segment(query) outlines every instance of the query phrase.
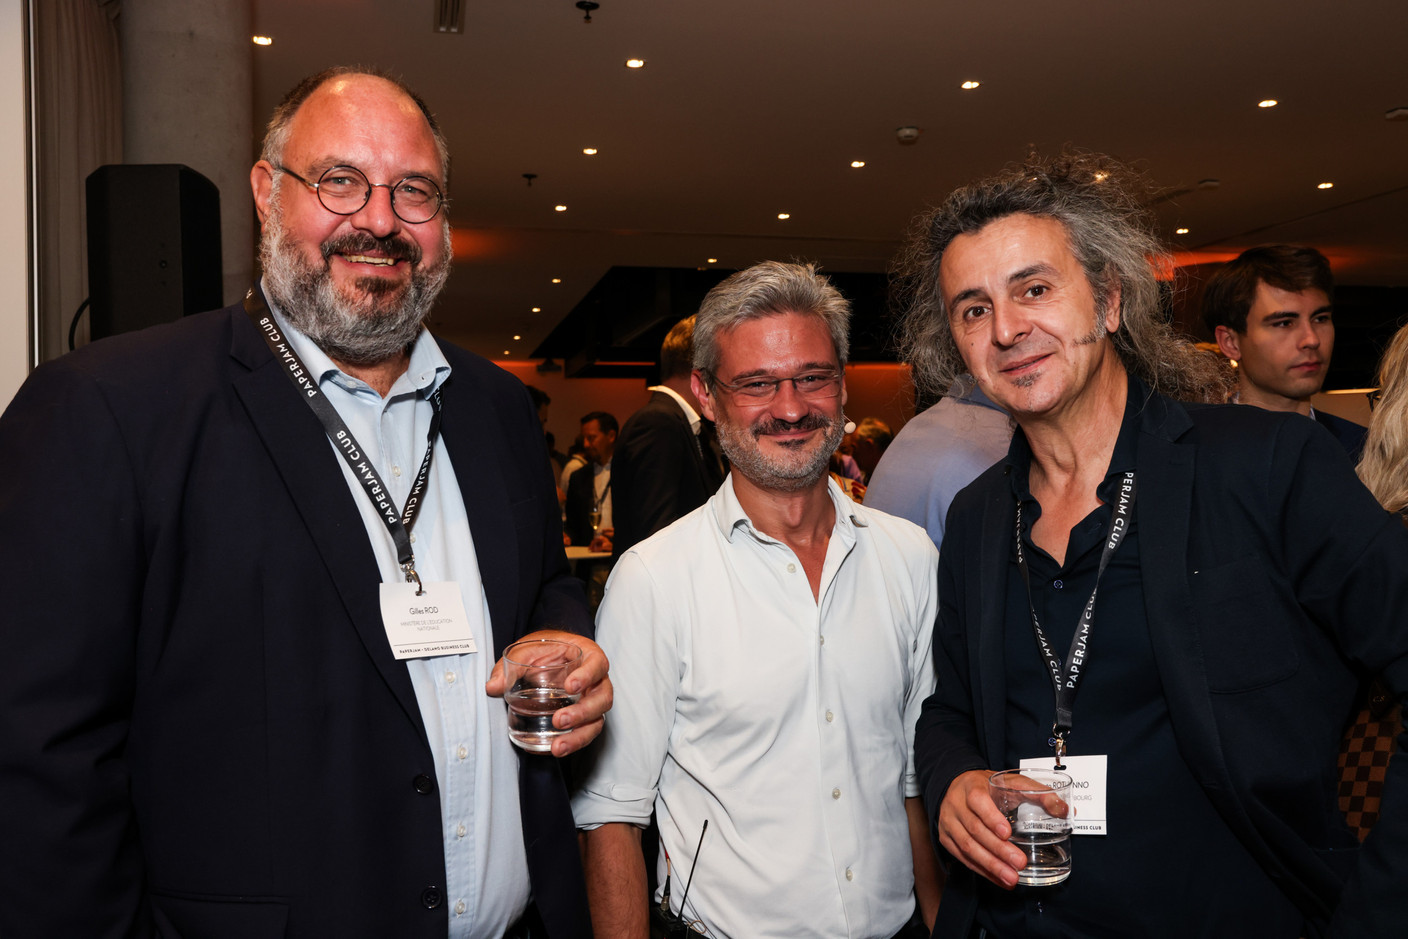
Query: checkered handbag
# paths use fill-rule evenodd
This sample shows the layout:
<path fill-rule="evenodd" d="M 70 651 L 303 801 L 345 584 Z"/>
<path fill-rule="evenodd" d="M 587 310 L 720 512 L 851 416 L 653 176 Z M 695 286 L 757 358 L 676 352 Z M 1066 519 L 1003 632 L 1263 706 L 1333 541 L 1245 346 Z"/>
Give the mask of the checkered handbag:
<path fill-rule="evenodd" d="M 1340 780 L 1338 794 L 1340 807 L 1350 828 L 1363 840 L 1378 819 L 1383 785 L 1395 738 L 1401 729 L 1401 713 L 1384 687 L 1378 681 L 1371 686 L 1367 703 L 1346 730 L 1339 755 Z"/>

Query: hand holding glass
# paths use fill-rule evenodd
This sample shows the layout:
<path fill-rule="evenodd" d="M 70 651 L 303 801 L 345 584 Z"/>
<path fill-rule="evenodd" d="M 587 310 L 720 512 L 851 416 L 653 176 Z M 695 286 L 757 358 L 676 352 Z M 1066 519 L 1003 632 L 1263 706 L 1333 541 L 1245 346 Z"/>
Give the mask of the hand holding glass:
<path fill-rule="evenodd" d="M 552 723 L 555 712 L 576 702 L 580 696 L 565 691 L 565 682 L 568 675 L 581 664 L 583 650 L 569 642 L 547 639 L 529 639 L 512 644 L 505 650 L 503 661 L 508 690 L 504 696 L 509 709 L 509 732 L 512 743 L 530 752 L 550 753 L 553 738 L 568 733 L 571 728 L 555 728 Z"/>
<path fill-rule="evenodd" d="M 1074 780 L 1068 774 L 1052 770 L 1018 769 L 995 773 L 988 780 L 988 793 L 1011 827 L 1009 841 L 1026 855 L 1028 864 L 1018 872 L 1018 884 L 1032 886 L 1053 885 L 1064 881 L 1071 873 L 1070 833 L 1072 812 L 1069 801 Z"/>

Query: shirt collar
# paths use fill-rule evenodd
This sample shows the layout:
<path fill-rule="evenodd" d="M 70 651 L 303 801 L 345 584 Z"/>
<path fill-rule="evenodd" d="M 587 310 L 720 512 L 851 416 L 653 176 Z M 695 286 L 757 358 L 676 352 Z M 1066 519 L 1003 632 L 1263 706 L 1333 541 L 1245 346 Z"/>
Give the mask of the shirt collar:
<path fill-rule="evenodd" d="M 451 368 L 442 351 L 426 329 L 422 327 L 412 348 L 407 370 L 394 383 L 387 399 L 413 392 L 426 398 L 450 376 Z M 264 292 L 267 305 L 277 324 L 304 365 L 318 380 L 319 384 L 330 381 L 349 391 L 372 390 L 365 383 L 344 373 L 319 346 L 289 322 L 266 288 Z"/>
<path fill-rule="evenodd" d="M 1138 376 L 1128 373 L 1126 402 L 1120 429 L 1104 479 L 1098 490 L 1102 500 L 1109 502 L 1106 490 L 1112 483 L 1112 479 L 1136 468 L 1138 436 L 1144 432 L 1151 432 L 1159 419 L 1155 409 L 1147 407 L 1154 393 Z M 1029 476 L 1032 454 L 1024 433 L 1019 425 L 1013 435 L 1007 456 L 1003 459 L 1014 494 L 1024 502 L 1031 500 Z"/>
<path fill-rule="evenodd" d="M 716 494 L 710 499 L 706 510 L 712 512 L 715 523 L 726 540 L 732 542 L 736 532 L 743 530 L 756 539 L 768 543 L 778 543 L 776 539 L 756 529 L 739 502 L 734 489 L 734 474 L 730 473 Z M 840 536 L 848 544 L 855 542 L 855 529 L 867 527 L 865 518 L 856 512 L 856 504 L 828 475 L 827 490 L 835 509 L 835 522 L 833 528 L 833 537 Z"/>
<path fill-rule="evenodd" d="M 674 399 L 681 408 L 690 424 L 693 431 L 697 436 L 701 425 L 701 418 L 698 412 L 679 393 L 664 385 L 650 386 L 647 391 L 664 393 Z"/>

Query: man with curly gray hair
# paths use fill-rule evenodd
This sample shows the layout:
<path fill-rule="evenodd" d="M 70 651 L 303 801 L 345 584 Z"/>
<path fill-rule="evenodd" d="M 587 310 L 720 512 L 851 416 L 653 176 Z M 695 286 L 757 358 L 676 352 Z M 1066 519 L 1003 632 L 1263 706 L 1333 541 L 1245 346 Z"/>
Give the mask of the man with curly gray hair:
<path fill-rule="evenodd" d="M 917 227 L 903 271 L 911 302 L 906 324 L 908 355 L 920 380 L 941 388 L 965 370 L 1018 425 L 1006 457 L 958 495 L 949 514 L 939 568 L 940 614 L 934 637 L 938 684 L 921 715 L 915 742 L 920 781 L 939 844 L 952 862 L 936 935 L 1253 935 L 1269 937 L 1394 933 L 1408 912 L 1399 883 L 1408 869 L 1406 779 L 1388 784 L 1380 824 L 1362 854 L 1336 807 L 1336 748 L 1363 676 L 1379 670 L 1400 699 L 1408 684 L 1408 533 L 1373 502 L 1333 439 L 1294 415 L 1180 402 L 1223 395 L 1218 365 L 1175 336 L 1160 311 L 1156 270 L 1162 258 L 1135 175 L 1107 157 L 1078 155 L 1031 163 L 956 191 Z M 1022 887 L 1042 857 L 987 793 L 993 770 L 1054 764 L 1076 779 L 1072 874 L 1057 888 Z M 1391 762 L 1389 776 L 1408 776 L 1408 759 Z"/>

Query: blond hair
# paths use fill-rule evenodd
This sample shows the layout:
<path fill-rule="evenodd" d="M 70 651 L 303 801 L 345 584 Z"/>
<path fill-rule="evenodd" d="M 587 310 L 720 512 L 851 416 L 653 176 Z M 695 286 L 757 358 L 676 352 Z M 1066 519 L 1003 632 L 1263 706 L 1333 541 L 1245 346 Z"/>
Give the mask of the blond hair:
<path fill-rule="evenodd" d="M 1388 510 L 1401 513 L 1408 509 L 1408 324 L 1398 330 L 1381 360 L 1379 371 L 1380 398 L 1373 412 L 1362 457 L 1357 469 L 1361 479 L 1380 503 Z"/>

